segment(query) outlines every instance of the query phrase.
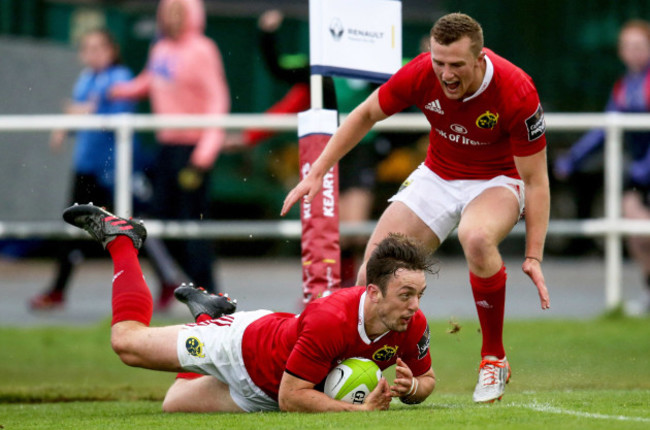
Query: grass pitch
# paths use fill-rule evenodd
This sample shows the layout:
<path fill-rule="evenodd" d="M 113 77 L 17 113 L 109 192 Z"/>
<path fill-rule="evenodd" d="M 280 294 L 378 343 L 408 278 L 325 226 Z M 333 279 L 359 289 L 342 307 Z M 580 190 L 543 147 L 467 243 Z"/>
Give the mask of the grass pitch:
<path fill-rule="evenodd" d="M 82 328 L 58 327 L 26 329 L 0 328 L 2 363 L 0 367 L 0 429 L 78 429 L 207 428 L 360 429 L 431 428 L 496 429 L 650 429 L 650 320 L 609 317 L 585 321 L 506 321 L 504 333 L 508 357 L 514 371 L 502 402 L 489 405 L 475 405 L 471 400 L 479 360 L 480 338 L 477 321 L 460 322 L 460 331 L 453 333 L 453 324 L 442 321 L 431 321 L 431 350 L 438 383 L 433 395 L 422 405 L 406 406 L 394 400 L 390 411 L 366 413 L 313 414 L 266 413 L 248 414 L 163 414 L 160 410 L 162 397 L 175 375 L 132 368 L 123 365 L 110 348 L 108 323 Z M 390 382 L 394 374 L 390 368 L 385 373 Z"/>

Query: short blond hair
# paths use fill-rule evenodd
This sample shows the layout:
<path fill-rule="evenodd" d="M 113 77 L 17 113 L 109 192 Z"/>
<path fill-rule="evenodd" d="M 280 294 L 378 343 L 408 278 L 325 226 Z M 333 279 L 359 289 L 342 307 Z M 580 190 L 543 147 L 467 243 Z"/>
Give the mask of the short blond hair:
<path fill-rule="evenodd" d="M 483 31 L 481 25 L 475 20 L 466 14 L 460 13 L 450 13 L 439 18 L 433 26 L 430 32 L 430 36 L 439 44 L 446 46 L 468 36 L 471 42 L 471 50 L 474 55 L 478 57 L 482 50 L 484 45 Z"/>

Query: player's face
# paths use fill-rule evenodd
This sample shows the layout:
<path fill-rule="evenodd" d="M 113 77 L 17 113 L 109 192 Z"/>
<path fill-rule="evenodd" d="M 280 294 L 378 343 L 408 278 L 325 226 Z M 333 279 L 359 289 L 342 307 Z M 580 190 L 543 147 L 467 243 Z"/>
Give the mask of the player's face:
<path fill-rule="evenodd" d="M 115 58 L 115 53 L 114 49 L 104 35 L 98 32 L 96 33 L 90 33 L 84 36 L 80 48 L 80 56 L 82 64 L 85 66 L 95 70 L 100 71 L 105 69 L 112 64 Z"/>
<path fill-rule="evenodd" d="M 449 99 L 458 100 L 470 95 L 478 90 L 483 79 L 484 73 L 484 54 L 481 53 L 478 58 L 471 52 L 471 41 L 468 37 L 464 37 L 459 40 L 448 45 L 442 45 L 436 42 L 434 38 L 430 39 L 431 50 L 430 50 L 434 72 L 440 83 L 445 94 Z"/>
<path fill-rule="evenodd" d="M 378 304 L 377 313 L 379 319 L 386 328 L 393 331 L 402 332 L 406 330 L 412 318 L 419 308 L 420 300 L 426 288 L 426 281 L 424 272 L 420 271 L 412 271 L 404 269 L 398 269 L 394 276 L 388 283 L 385 297 L 382 298 Z"/>
<path fill-rule="evenodd" d="M 644 32 L 637 28 L 631 27 L 621 32 L 619 39 L 619 56 L 627 69 L 633 72 L 641 72 L 650 62 L 650 42 Z"/>

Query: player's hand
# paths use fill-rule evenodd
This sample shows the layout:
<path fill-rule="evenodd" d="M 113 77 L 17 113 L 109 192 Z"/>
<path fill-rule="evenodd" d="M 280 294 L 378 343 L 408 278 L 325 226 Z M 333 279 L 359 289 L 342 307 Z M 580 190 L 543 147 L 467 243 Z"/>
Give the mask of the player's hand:
<path fill-rule="evenodd" d="M 290 191 L 284 201 L 281 211 L 281 216 L 284 216 L 298 200 L 304 197 L 306 198 L 307 202 L 311 203 L 315 196 L 322 188 L 322 177 L 314 177 L 308 174 L 299 184 Z"/>
<path fill-rule="evenodd" d="M 404 363 L 402 359 L 398 357 L 396 363 L 395 374 L 395 378 L 391 387 L 390 385 L 391 395 L 394 397 L 401 397 L 407 395 L 411 389 L 413 385 L 413 374 L 410 368 Z"/>
<path fill-rule="evenodd" d="M 386 379 L 383 377 L 379 380 L 378 384 L 372 392 L 368 394 L 362 406 L 364 410 L 388 410 L 392 399 L 391 394 L 390 388 Z"/>
<path fill-rule="evenodd" d="M 538 260 L 527 257 L 522 265 L 522 269 L 525 274 L 529 276 L 537 288 L 540 299 L 542 309 L 545 310 L 550 308 L 550 300 L 544 277 L 541 268 L 541 264 Z"/>

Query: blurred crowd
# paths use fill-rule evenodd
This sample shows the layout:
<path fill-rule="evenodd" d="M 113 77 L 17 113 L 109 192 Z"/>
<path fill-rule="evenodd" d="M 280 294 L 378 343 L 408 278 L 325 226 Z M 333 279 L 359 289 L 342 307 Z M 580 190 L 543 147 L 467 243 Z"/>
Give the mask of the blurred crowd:
<path fill-rule="evenodd" d="M 147 99 L 152 113 L 220 114 L 229 112 L 232 103 L 226 75 L 238 73 L 222 57 L 218 41 L 205 35 L 206 13 L 202 0 L 160 0 L 156 18 L 156 33 L 143 69 L 135 75 L 120 59 L 120 47 L 108 28 L 92 28 L 78 37 L 79 57 L 83 69 L 74 83 L 71 75 L 71 99 L 65 103 L 64 112 L 72 114 L 111 114 L 137 111 L 137 101 Z M 139 138 L 134 142 L 136 215 L 173 220 L 197 220 L 205 218 L 233 218 L 242 215 L 220 205 L 214 198 L 214 189 L 223 185 L 219 180 L 219 156 L 232 156 L 245 163 L 253 163 L 252 152 L 260 145 L 271 145 L 273 156 L 254 161 L 263 164 L 264 174 L 278 182 L 281 194 L 298 180 L 297 139 L 257 129 L 228 134 L 219 129 L 201 130 L 161 130 L 155 135 L 155 145 L 144 144 Z M 390 194 L 423 159 L 428 137 L 415 133 L 370 133 L 354 151 L 341 161 L 340 221 L 363 221 L 373 219 L 382 211 Z M 553 186 L 566 204 L 553 212 L 555 217 L 590 218 L 602 210 L 602 152 L 606 136 L 602 129 L 595 129 L 583 135 L 572 144 L 553 149 L 549 160 Z M 67 142 L 73 143 L 74 171 L 68 202 L 91 201 L 111 208 L 114 168 L 114 137 L 111 132 L 87 131 L 70 134 L 57 130 L 51 135 L 50 146 L 55 153 L 64 150 Z M 262 62 L 272 78 L 271 85 L 289 88 L 284 94 L 266 108 L 268 113 L 297 113 L 310 107 L 309 66 L 306 52 L 283 52 L 277 37 L 285 30 L 283 12 L 271 9 L 259 17 L 257 42 Z M 625 69 L 620 79 L 613 83 L 605 112 L 650 112 L 650 23 L 636 18 L 623 23 L 618 36 L 618 56 Z M 189 279 L 212 291 L 219 291 L 218 274 L 214 273 L 215 247 L 210 241 L 152 241 L 145 251 L 159 274 L 158 308 L 163 310 L 170 304 L 173 288 L 180 280 Z M 622 211 L 625 217 L 633 219 L 650 219 L 650 132 L 627 132 L 625 136 L 625 188 Z M 63 306 L 71 274 L 86 252 L 81 244 L 69 243 L 57 255 L 57 273 L 41 294 L 31 299 L 30 308 L 40 310 Z M 325 107 L 347 113 L 376 88 L 374 84 L 354 79 L 326 78 L 323 89 Z M 347 237 L 342 242 L 344 283 L 353 281 L 366 238 Z M 632 236 L 627 242 L 627 252 L 638 264 L 647 284 L 650 304 L 650 239 Z M 577 255 L 598 251 L 599 243 L 590 239 L 575 239 L 558 247 L 559 252 Z M 277 209 L 255 208 L 263 216 L 276 215 Z M 247 213 L 255 202 L 245 202 Z M 429 50 L 425 42 L 419 50 Z"/>

